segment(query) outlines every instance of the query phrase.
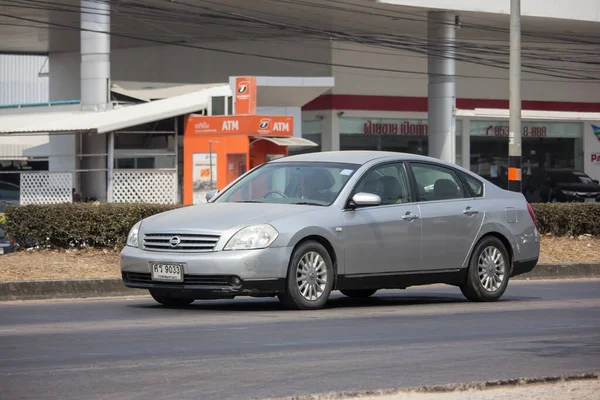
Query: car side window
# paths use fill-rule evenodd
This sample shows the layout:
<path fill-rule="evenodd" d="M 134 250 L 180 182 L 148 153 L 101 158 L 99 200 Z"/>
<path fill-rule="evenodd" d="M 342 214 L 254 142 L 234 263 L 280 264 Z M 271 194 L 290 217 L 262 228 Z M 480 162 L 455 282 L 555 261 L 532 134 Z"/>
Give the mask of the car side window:
<path fill-rule="evenodd" d="M 475 198 L 476 197 L 482 197 L 483 195 L 483 183 L 477 179 L 465 173 L 461 172 L 460 173 L 461 175 L 467 183 L 472 192 Z"/>
<path fill-rule="evenodd" d="M 373 169 L 367 173 L 355 189 L 354 193 L 364 192 L 378 195 L 381 198 L 382 204 L 397 204 L 408 203 L 412 201 L 410 194 L 408 180 L 405 169 L 401 163 L 395 163 L 393 164 L 387 164 Z"/>
<path fill-rule="evenodd" d="M 411 167 L 416 181 L 420 201 L 434 201 L 456 199 L 464 198 L 466 197 L 463 185 L 455 171 L 445 167 L 431 164 L 411 163 Z"/>

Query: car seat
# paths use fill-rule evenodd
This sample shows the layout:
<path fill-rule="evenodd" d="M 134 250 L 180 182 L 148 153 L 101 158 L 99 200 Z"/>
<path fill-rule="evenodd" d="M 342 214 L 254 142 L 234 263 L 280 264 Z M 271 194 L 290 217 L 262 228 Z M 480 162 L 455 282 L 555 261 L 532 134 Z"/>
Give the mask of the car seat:
<path fill-rule="evenodd" d="M 381 198 L 383 204 L 388 204 L 397 202 L 397 200 L 402 199 L 404 194 L 401 186 L 397 179 L 393 177 L 389 176 L 383 176 L 378 179 L 377 186 L 377 193 Z"/>
<path fill-rule="evenodd" d="M 437 179 L 434 185 L 434 196 L 436 200 L 440 200 L 460 198 L 459 189 L 455 182 L 449 179 Z"/>
<path fill-rule="evenodd" d="M 324 201 L 329 202 L 333 194 L 328 189 L 334 186 L 335 180 L 329 171 L 325 169 L 317 169 L 305 180 L 305 197 L 309 199 Z"/>

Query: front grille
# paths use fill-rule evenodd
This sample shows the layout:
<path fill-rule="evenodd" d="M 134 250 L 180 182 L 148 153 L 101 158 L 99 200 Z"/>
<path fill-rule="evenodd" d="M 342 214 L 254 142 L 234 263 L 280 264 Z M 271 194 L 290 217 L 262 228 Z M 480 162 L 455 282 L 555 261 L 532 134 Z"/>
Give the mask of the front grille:
<path fill-rule="evenodd" d="M 209 252 L 213 251 L 220 237 L 217 235 L 191 234 L 180 234 L 158 233 L 149 233 L 144 235 L 143 245 L 144 249 L 156 251 L 183 252 Z"/>
<path fill-rule="evenodd" d="M 180 285 L 214 286 L 232 286 L 231 279 L 234 276 L 226 275 L 212 275 L 208 276 L 198 275 L 184 275 L 184 282 L 172 282 L 156 281 L 152 280 L 150 273 L 123 272 L 123 280 L 132 283 L 139 283 L 143 284 L 146 283 L 157 284 Z"/>

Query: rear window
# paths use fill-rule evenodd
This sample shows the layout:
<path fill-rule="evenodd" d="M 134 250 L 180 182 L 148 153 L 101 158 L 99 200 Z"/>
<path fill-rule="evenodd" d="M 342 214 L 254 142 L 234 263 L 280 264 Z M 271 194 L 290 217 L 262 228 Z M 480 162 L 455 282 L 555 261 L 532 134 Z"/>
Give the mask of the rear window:
<path fill-rule="evenodd" d="M 461 175 L 467 183 L 470 189 L 474 195 L 474 197 L 482 197 L 483 195 L 483 183 L 477 179 L 465 173 L 461 172 Z"/>

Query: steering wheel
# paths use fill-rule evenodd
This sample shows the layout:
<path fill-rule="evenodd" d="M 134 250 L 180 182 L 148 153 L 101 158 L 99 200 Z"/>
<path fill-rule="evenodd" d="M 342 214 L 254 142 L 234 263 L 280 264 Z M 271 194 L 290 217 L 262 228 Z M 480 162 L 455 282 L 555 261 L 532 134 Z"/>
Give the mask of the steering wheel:
<path fill-rule="evenodd" d="M 269 193 L 275 193 L 280 195 L 284 198 L 285 198 L 289 197 L 282 192 L 283 191 L 275 190 L 269 190 L 264 194 L 263 198 L 266 198 Z"/>

